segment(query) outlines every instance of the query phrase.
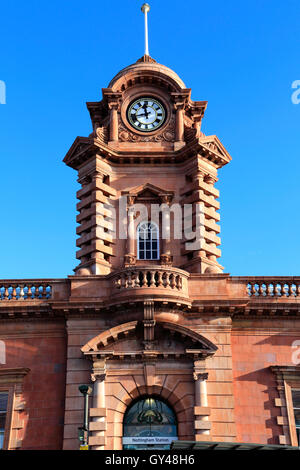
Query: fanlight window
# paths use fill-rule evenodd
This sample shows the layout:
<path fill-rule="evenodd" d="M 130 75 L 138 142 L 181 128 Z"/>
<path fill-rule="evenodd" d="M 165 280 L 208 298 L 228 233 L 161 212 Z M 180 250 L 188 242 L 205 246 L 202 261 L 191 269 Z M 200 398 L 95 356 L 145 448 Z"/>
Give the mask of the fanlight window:
<path fill-rule="evenodd" d="M 155 223 L 151 222 L 143 222 L 138 226 L 137 233 L 138 255 L 138 260 L 155 260 L 159 259 L 159 231 L 158 227 Z"/>
<path fill-rule="evenodd" d="M 146 397 L 133 404 L 126 412 L 124 418 L 124 430 L 123 435 L 124 449 L 146 449 L 150 447 L 160 449 L 169 449 L 172 441 L 177 440 L 177 422 L 176 417 L 173 411 L 167 404 L 155 397 Z M 152 441 L 158 441 L 153 445 Z"/>

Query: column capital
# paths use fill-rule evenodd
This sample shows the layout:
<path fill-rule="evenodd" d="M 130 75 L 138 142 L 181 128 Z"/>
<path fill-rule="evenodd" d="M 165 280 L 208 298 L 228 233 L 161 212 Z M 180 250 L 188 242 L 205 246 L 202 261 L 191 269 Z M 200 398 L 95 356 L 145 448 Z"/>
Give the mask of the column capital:
<path fill-rule="evenodd" d="M 105 360 L 98 361 L 94 363 L 91 375 L 91 380 L 94 382 L 98 381 L 96 380 L 103 381 L 104 381 L 106 377 L 106 360 L 104 359 Z"/>
<path fill-rule="evenodd" d="M 108 106 L 110 110 L 114 110 L 118 111 L 119 109 L 119 102 L 117 101 L 112 101 L 108 103 Z"/>
<path fill-rule="evenodd" d="M 161 194 L 159 195 L 162 203 L 168 205 L 168 207 L 171 203 L 173 198 L 173 194 Z M 164 212 L 164 208 L 163 207 L 162 212 Z"/>
<path fill-rule="evenodd" d="M 200 371 L 196 371 L 196 369 L 193 373 L 193 377 L 195 381 L 200 380 L 200 381 L 204 381 L 208 380 L 208 373 L 206 372 Z"/>
<path fill-rule="evenodd" d="M 185 102 L 181 101 L 177 101 L 179 102 L 175 102 L 174 104 L 174 108 L 177 112 L 178 111 L 184 110 L 185 106 Z"/>
<path fill-rule="evenodd" d="M 91 378 L 92 382 L 95 382 L 99 380 L 101 382 L 103 382 L 105 380 L 106 376 L 106 372 L 104 372 L 96 371 L 91 373 Z"/>
<path fill-rule="evenodd" d="M 127 197 L 127 201 L 129 208 L 128 206 L 128 210 L 130 210 L 130 206 L 133 206 L 135 203 L 136 196 L 134 195 L 128 195 Z"/>

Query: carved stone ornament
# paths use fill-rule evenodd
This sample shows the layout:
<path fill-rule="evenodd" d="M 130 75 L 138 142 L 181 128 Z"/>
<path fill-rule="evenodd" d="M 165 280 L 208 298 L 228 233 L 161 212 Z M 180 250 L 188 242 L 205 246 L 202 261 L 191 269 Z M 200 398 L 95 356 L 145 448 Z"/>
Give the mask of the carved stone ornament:
<path fill-rule="evenodd" d="M 161 254 L 160 259 L 162 265 L 166 265 L 171 266 L 172 264 L 172 256 L 168 254 Z"/>
<path fill-rule="evenodd" d="M 162 132 L 158 132 L 152 135 L 142 135 L 136 134 L 128 129 L 119 121 L 119 140 L 122 142 L 160 142 L 164 141 L 167 142 L 171 142 L 175 141 L 175 119 L 176 118 L 172 117 L 169 122 L 168 126 Z"/>
<path fill-rule="evenodd" d="M 158 341 L 152 340 L 145 340 L 144 342 L 143 340 L 144 349 L 148 351 L 150 350 L 152 351 L 156 349 L 157 349 L 158 345 Z"/>
<path fill-rule="evenodd" d="M 208 373 L 205 373 L 201 372 L 201 373 L 194 371 L 193 376 L 193 377 L 196 382 L 197 380 L 206 381 L 208 378 Z"/>
<path fill-rule="evenodd" d="M 96 135 L 98 139 L 101 143 L 107 143 L 108 141 L 108 131 L 107 127 L 103 127 L 105 126 L 101 127 L 97 127 L 96 131 Z"/>
<path fill-rule="evenodd" d="M 136 256 L 132 254 L 126 254 L 124 257 L 124 263 L 125 265 L 129 265 L 132 266 L 136 264 Z"/>
<path fill-rule="evenodd" d="M 106 376 L 106 374 L 104 373 L 100 373 L 96 372 L 91 374 L 91 378 L 92 382 L 96 382 L 97 380 L 101 382 L 105 380 Z"/>

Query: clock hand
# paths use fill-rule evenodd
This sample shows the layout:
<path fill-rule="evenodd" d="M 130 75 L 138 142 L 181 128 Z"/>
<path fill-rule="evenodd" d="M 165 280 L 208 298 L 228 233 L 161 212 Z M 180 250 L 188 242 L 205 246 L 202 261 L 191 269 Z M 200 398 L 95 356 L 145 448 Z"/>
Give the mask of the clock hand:
<path fill-rule="evenodd" d="M 146 103 L 144 103 L 142 107 L 144 110 L 146 114 L 145 113 L 146 117 L 147 118 L 148 118 L 149 112 L 147 110 L 148 104 Z"/>

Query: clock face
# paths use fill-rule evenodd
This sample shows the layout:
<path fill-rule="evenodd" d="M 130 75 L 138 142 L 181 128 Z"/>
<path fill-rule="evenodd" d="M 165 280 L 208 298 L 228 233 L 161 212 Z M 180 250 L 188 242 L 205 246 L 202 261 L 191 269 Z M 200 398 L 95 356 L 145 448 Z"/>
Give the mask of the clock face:
<path fill-rule="evenodd" d="M 129 107 L 127 113 L 127 117 L 129 121 L 132 126 L 140 131 L 144 132 L 148 132 L 156 130 L 164 124 L 166 116 L 165 108 L 159 101 L 153 98 L 141 97 L 133 102 Z"/>

